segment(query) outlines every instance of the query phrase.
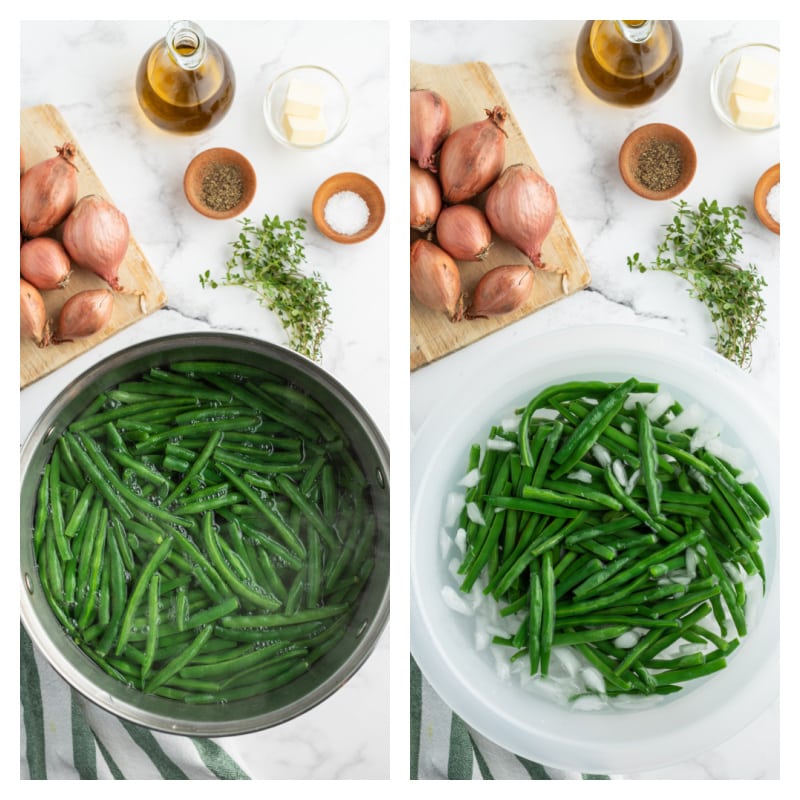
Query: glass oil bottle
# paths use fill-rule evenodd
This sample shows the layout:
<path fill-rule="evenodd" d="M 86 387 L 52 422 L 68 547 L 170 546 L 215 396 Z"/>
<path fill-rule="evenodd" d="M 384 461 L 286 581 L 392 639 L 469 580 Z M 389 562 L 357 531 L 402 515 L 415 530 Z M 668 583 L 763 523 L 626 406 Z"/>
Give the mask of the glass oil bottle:
<path fill-rule="evenodd" d="M 577 69 L 588 89 L 599 98 L 613 104 L 624 106 L 636 106 L 655 101 L 671 87 L 677 78 L 681 67 L 683 54 L 682 42 L 677 28 L 673 21 L 633 20 L 588 20 L 580 30 L 576 47 Z"/>
<path fill-rule="evenodd" d="M 231 63 L 225 51 L 205 34 L 202 28 L 194 22 L 183 20 L 171 24 L 164 39 L 157 41 L 143 56 L 136 75 L 136 92 L 139 103 L 146 116 L 161 129 L 174 133 L 193 134 L 210 128 L 220 122 L 231 106 L 235 92 L 235 77 Z"/>

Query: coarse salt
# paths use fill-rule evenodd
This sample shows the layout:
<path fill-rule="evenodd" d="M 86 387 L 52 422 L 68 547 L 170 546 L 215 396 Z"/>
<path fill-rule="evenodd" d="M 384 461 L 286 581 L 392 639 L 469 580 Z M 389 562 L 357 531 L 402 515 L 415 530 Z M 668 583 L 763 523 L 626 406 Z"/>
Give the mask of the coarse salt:
<path fill-rule="evenodd" d="M 357 192 L 345 190 L 333 194 L 326 203 L 324 210 L 325 221 L 338 233 L 345 235 L 354 235 L 365 227 L 369 218 L 369 209 L 365 201 Z"/>
<path fill-rule="evenodd" d="M 770 190 L 767 195 L 766 202 L 767 211 L 770 216 L 776 223 L 780 224 L 780 182 L 777 182 Z"/>

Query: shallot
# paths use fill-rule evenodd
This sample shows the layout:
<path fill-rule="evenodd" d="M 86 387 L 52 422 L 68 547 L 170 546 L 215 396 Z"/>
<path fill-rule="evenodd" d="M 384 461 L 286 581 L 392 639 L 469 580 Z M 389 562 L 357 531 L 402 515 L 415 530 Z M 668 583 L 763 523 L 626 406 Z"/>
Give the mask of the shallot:
<path fill-rule="evenodd" d="M 20 275 L 39 290 L 51 290 L 63 288 L 67 283 L 71 274 L 71 262 L 63 246 L 58 240 L 45 236 L 41 236 L 24 242 L 20 250 Z"/>
<path fill-rule="evenodd" d="M 126 254 L 130 238 L 129 226 L 125 215 L 111 203 L 95 193 L 81 197 L 65 222 L 63 232 L 63 243 L 69 255 L 76 264 L 95 273 L 104 280 L 116 291 L 122 291 L 118 276 L 119 268 Z"/>
<path fill-rule="evenodd" d="M 20 181 L 20 208 L 21 230 L 25 237 L 32 238 L 48 232 L 64 220 L 74 207 L 78 196 L 77 169 L 73 162 L 76 155 L 76 149 L 72 143 L 67 142 L 60 147 L 56 147 L 57 155 L 33 165 L 23 172 Z"/>
<path fill-rule="evenodd" d="M 410 259 L 410 286 L 412 294 L 423 305 L 435 311 L 444 312 L 452 322 L 459 321 L 463 316 L 463 299 L 460 273 L 454 260 L 441 248 L 425 239 L 420 239 L 411 244 Z"/>
<path fill-rule="evenodd" d="M 557 209 L 557 200 L 554 188 L 530 165 L 521 163 L 508 166 L 487 193 L 485 209 L 488 220 L 495 233 L 518 248 L 537 268 L 565 275 L 564 267 L 545 263 L 542 259 L 542 245 L 553 225 Z"/>
<path fill-rule="evenodd" d="M 475 206 L 463 203 L 446 207 L 440 213 L 436 226 L 436 236 L 438 244 L 455 259 L 466 261 L 479 261 L 485 258 L 492 245 L 492 231 L 484 213 Z"/>
<path fill-rule="evenodd" d="M 37 288 L 24 279 L 20 277 L 20 337 L 26 339 L 31 339 L 40 347 L 46 347 L 51 342 L 51 332 L 43 297 Z"/>
<path fill-rule="evenodd" d="M 412 161 L 410 165 L 410 228 L 424 232 L 428 231 L 436 222 L 442 207 L 441 189 L 435 176 Z"/>
<path fill-rule="evenodd" d="M 451 124 L 451 113 L 447 101 L 437 92 L 421 89 L 415 89 L 410 92 L 410 157 L 417 162 L 420 168 L 436 172 L 435 157 L 450 132 Z"/>
<path fill-rule="evenodd" d="M 502 172 L 505 159 L 505 141 L 508 135 L 503 128 L 508 114 L 502 106 L 495 106 L 491 109 L 485 109 L 486 119 L 460 127 L 448 136 L 442 147 L 439 158 L 439 173 L 445 201 L 449 204 L 456 204 L 475 197 L 490 186 Z"/>
<path fill-rule="evenodd" d="M 486 272 L 479 280 L 474 290 L 471 302 L 465 314 L 466 319 L 485 318 L 506 314 L 518 309 L 529 299 L 534 282 L 534 273 L 530 266 L 523 264 L 519 265 L 506 265 L 498 266 Z"/>
<path fill-rule="evenodd" d="M 67 342 L 92 335 L 105 328 L 111 318 L 114 307 L 114 295 L 112 291 L 106 288 L 85 290 L 78 292 L 67 300 L 62 307 L 59 316 L 55 335 L 52 340 L 56 343 Z"/>

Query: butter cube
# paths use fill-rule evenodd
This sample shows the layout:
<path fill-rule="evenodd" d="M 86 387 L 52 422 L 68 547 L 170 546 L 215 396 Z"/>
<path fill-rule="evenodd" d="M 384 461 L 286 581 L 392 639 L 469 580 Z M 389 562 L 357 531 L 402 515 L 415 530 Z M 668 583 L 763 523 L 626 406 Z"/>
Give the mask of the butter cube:
<path fill-rule="evenodd" d="M 322 113 L 314 118 L 285 114 L 283 118 L 284 130 L 289 141 L 294 144 L 301 145 L 313 145 L 322 143 L 326 137 L 326 125 Z"/>
<path fill-rule="evenodd" d="M 778 73 L 777 65 L 770 64 L 755 58 L 744 55 L 739 61 L 731 89 L 731 93 L 762 101 L 769 100 L 772 95 L 774 86 L 776 82 Z"/>
<path fill-rule="evenodd" d="M 771 96 L 765 100 L 760 100 L 738 94 L 732 94 L 730 100 L 730 110 L 732 117 L 736 124 L 747 127 L 762 128 L 772 125 L 775 119 L 775 108 L 774 101 Z"/>
<path fill-rule="evenodd" d="M 288 88 L 283 110 L 284 116 L 302 117 L 313 119 L 319 118 L 322 111 L 323 95 L 322 88 L 318 85 L 296 80 L 291 81 Z"/>

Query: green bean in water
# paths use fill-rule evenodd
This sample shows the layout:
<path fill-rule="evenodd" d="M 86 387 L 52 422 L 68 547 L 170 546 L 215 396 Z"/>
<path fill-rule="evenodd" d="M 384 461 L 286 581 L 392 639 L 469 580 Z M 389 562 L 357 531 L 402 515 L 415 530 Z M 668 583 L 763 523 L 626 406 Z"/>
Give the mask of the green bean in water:
<path fill-rule="evenodd" d="M 61 434 L 41 475 L 32 532 L 40 579 L 50 607 L 70 637 L 101 669 L 138 690 L 197 705 L 239 700 L 268 692 L 302 676 L 344 637 L 374 564 L 375 521 L 369 483 L 343 430 L 321 404 L 289 382 L 251 366 L 200 360 L 153 368 L 104 392 Z"/>

